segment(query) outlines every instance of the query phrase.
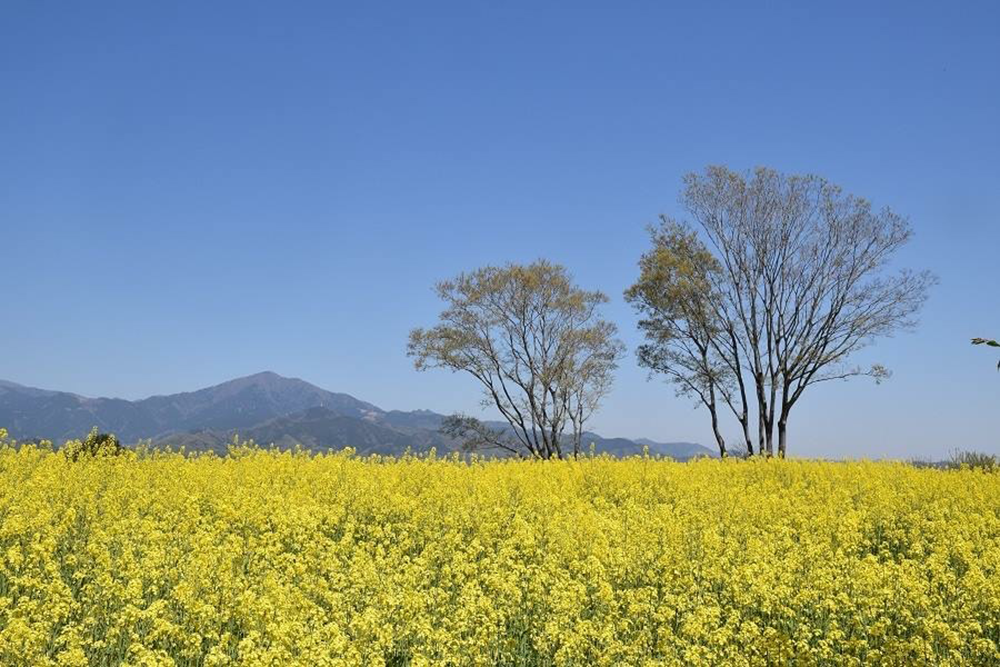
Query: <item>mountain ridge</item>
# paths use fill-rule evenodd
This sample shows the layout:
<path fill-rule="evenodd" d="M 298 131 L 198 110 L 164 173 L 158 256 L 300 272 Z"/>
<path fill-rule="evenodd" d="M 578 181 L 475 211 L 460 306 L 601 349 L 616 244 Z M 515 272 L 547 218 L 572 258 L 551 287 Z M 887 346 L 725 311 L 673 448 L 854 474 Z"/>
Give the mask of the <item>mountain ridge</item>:
<path fill-rule="evenodd" d="M 19 440 L 44 438 L 59 443 L 81 436 L 94 427 L 117 434 L 123 442 L 131 444 L 141 440 L 191 450 L 225 452 L 234 436 L 284 448 L 299 446 L 319 452 L 352 447 L 360 453 L 400 454 L 407 450 L 420 452 L 434 448 L 444 452 L 461 450 L 461 444 L 437 431 L 444 416 L 429 410 L 389 411 L 345 393 L 332 392 L 300 379 L 285 377 L 271 371 L 263 371 L 192 391 L 155 395 L 133 401 L 107 397 L 91 398 L 72 393 L 27 386 L 0 379 L 0 424 Z M 592 441 L 598 451 L 621 456 L 641 453 L 646 446 L 651 453 L 682 459 L 715 454 L 697 443 L 662 443 L 646 439 L 605 438 L 594 433 L 585 434 L 585 449 Z"/>

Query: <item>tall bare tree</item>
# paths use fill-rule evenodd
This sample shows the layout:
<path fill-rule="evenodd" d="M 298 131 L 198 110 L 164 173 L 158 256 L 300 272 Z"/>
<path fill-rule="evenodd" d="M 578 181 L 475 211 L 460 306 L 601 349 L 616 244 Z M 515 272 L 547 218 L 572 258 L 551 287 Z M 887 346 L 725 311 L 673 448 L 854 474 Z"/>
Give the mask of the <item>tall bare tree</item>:
<path fill-rule="evenodd" d="M 704 274 L 710 286 L 704 289 L 701 309 L 711 314 L 710 348 L 731 371 L 737 397 L 742 389 L 745 409 L 748 388 L 756 405 L 757 451 L 773 455 L 775 426 L 779 456 L 787 452 L 787 426 L 790 414 L 807 387 L 826 381 L 866 375 L 878 381 L 888 376 L 886 368 L 877 364 L 866 367 L 848 365 L 849 356 L 875 340 L 915 326 L 915 317 L 936 279 L 928 273 L 889 269 L 892 258 L 913 234 L 906 219 L 888 209 L 874 210 L 866 199 L 843 193 L 841 189 L 816 175 L 785 175 L 764 167 L 742 174 L 723 167 L 710 167 L 701 174 L 688 174 L 680 200 L 694 226 L 664 218 L 663 230 L 681 230 L 653 240 L 671 251 L 683 250 L 676 240 L 697 230 L 714 262 Z M 655 331 L 646 330 L 648 345 L 656 345 Z M 739 420 L 741 413 L 738 399 L 731 404 Z M 745 434 L 750 434 L 746 416 L 741 421 Z"/>
<path fill-rule="evenodd" d="M 446 303 L 437 325 L 429 329 L 416 328 L 410 333 L 408 351 L 419 371 L 434 366 L 467 373 L 478 381 L 484 390 L 484 404 L 495 407 L 509 424 L 509 430 L 491 429 L 473 418 L 457 416 L 445 422 L 450 433 L 463 436 L 471 447 L 491 447 L 534 458 L 562 458 L 580 451 L 583 428 L 610 387 L 614 370 L 624 350 L 614 324 L 600 318 L 598 310 L 608 299 L 602 292 L 582 290 L 574 284 L 564 267 L 541 260 L 528 265 L 488 266 L 437 284 L 437 295 Z"/>

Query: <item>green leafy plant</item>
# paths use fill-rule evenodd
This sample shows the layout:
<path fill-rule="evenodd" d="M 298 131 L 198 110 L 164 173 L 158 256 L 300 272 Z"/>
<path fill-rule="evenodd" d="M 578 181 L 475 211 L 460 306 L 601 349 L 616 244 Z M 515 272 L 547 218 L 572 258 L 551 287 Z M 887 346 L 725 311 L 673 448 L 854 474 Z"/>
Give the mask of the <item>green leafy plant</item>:
<path fill-rule="evenodd" d="M 67 441 L 62 449 L 64 455 L 70 460 L 75 462 L 83 458 L 104 458 L 120 456 L 128 452 L 115 435 L 107 433 L 100 433 L 95 426 L 84 440 L 75 440 Z"/>

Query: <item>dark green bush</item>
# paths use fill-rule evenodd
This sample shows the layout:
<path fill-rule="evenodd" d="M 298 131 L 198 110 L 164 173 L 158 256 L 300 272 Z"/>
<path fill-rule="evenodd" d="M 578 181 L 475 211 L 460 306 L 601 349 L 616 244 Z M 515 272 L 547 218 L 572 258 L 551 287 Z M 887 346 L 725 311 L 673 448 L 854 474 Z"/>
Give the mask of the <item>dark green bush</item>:
<path fill-rule="evenodd" d="M 83 458 L 104 458 L 120 456 L 128 451 L 120 442 L 114 434 L 100 433 L 95 426 L 84 440 L 75 440 L 67 441 L 61 450 L 70 461 L 77 461 Z"/>

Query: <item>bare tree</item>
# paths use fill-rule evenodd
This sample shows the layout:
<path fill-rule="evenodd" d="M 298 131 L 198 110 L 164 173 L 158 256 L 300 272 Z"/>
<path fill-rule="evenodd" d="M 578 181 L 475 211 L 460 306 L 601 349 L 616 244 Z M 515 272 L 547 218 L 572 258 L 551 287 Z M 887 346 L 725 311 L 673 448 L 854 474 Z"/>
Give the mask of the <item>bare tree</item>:
<path fill-rule="evenodd" d="M 865 368 L 846 364 L 850 355 L 879 338 L 911 327 L 936 278 L 926 272 L 889 271 L 890 259 L 912 237 L 907 219 L 887 209 L 875 211 L 867 200 L 847 194 L 820 177 L 786 175 L 764 168 L 741 174 L 723 167 L 709 167 L 704 173 L 687 175 L 681 201 L 705 240 L 705 247 L 714 260 L 711 271 L 705 271 L 704 310 L 712 314 L 711 347 L 723 366 L 732 370 L 736 396 L 742 391 L 744 408 L 749 387 L 756 404 L 757 450 L 771 456 L 776 425 L 779 456 L 786 455 L 788 417 L 807 387 L 826 381 L 861 376 L 884 379 L 889 371 L 877 364 Z M 664 218 L 664 229 L 693 230 L 684 224 Z M 660 237 L 667 247 L 676 250 L 676 240 Z M 750 435 L 746 416 L 741 421 L 746 435 Z M 740 418 L 739 401 L 733 401 L 734 413 Z"/>
<path fill-rule="evenodd" d="M 493 429 L 470 417 L 455 416 L 444 424 L 450 434 L 462 437 L 470 447 L 490 447 L 537 458 L 559 458 L 579 454 L 584 425 L 610 387 L 614 370 L 623 351 L 615 325 L 600 318 L 597 309 L 608 300 L 603 293 L 582 290 L 573 284 L 565 268 L 542 260 L 526 265 L 488 266 L 437 285 L 437 294 L 447 305 L 434 328 L 412 330 L 407 351 L 418 370 L 439 367 L 469 373 L 484 387 L 484 404 L 495 407 L 509 424 L 510 431 Z M 568 443 L 563 436 L 568 426 L 570 430 Z"/>

